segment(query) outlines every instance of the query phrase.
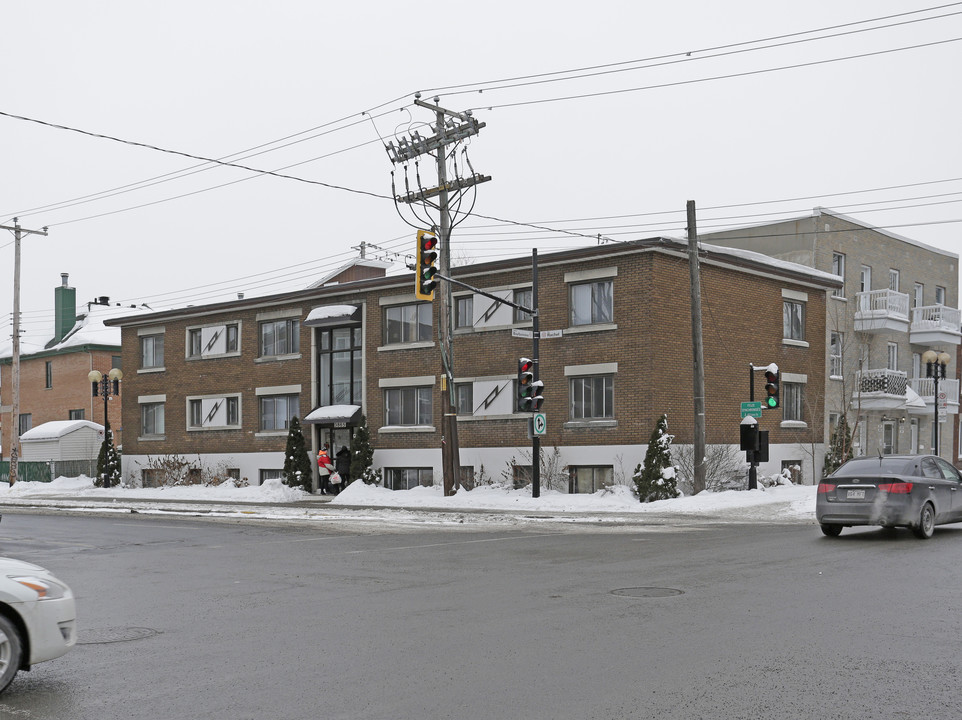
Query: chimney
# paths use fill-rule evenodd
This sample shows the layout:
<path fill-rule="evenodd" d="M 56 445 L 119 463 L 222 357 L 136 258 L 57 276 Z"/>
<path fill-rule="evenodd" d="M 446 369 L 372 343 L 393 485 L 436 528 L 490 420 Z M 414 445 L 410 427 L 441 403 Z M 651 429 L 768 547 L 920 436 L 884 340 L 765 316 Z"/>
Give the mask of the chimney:
<path fill-rule="evenodd" d="M 72 329 L 76 322 L 76 290 L 68 285 L 68 273 L 61 273 L 61 286 L 55 288 L 55 325 L 53 343 L 59 343 Z"/>

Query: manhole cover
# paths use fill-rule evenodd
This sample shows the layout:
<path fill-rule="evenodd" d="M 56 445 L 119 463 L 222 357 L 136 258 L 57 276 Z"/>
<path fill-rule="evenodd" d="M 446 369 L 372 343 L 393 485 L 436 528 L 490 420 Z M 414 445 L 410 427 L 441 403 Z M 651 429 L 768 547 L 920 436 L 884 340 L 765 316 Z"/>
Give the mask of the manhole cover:
<path fill-rule="evenodd" d="M 610 594 L 621 596 L 650 598 L 675 596 L 684 594 L 684 591 L 678 589 L 659 587 L 635 587 L 633 588 L 625 588 L 612 590 Z"/>
<path fill-rule="evenodd" d="M 77 643 L 81 645 L 90 644 L 101 644 L 131 641 L 146 638 L 158 634 L 158 630 L 142 627 L 118 627 L 114 628 L 87 629 L 79 631 Z"/>

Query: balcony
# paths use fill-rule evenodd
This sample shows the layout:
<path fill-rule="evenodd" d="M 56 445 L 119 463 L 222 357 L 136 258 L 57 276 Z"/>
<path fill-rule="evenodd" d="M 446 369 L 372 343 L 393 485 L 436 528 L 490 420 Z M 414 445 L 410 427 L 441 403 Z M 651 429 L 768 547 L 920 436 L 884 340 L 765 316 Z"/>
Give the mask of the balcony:
<path fill-rule="evenodd" d="M 856 332 L 907 332 L 909 328 L 909 295 L 886 289 L 856 293 L 857 308 L 854 317 L 854 328 Z"/>
<path fill-rule="evenodd" d="M 957 346 L 962 344 L 962 312 L 956 308 L 952 308 L 941 305 L 915 307 L 912 312 L 912 322 L 910 328 L 910 343 L 920 345 L 941 346 L 952 345 Z"/>
<path fill-rule="evenodd" d="M 925 403 L 926 409 L 909 407 L 909 411 L 914 414 L 925 415 L 931 417 L 935 413 L 934 379 L 922 377 L 923 378 L 912 378 L 909 385 L 920 397 Z M 939 394 L 946 393 L 946 413 L 954 415 L 959 413 L 959 380 L 947 378 L 939 381 Z"/>
<path fill-rule="evenodd" d="M 856 376 L 856 392 L 853 396 L 852 407 L 861 410 L 871 410 L 892 411 L 905 408 L 908 399 L 907 394 L 908 380 L 906 372 L 884 369 L 859 372 Z"/>

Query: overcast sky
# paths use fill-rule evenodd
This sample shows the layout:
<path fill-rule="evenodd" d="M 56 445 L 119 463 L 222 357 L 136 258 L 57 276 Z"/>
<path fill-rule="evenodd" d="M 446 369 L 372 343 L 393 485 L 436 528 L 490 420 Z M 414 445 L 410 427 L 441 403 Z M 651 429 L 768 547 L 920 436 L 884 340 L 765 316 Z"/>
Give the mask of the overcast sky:
<path fill-rule="evenodd" d="M 22 310 L 25 331 L 49 321 L 61 272 L 67 272 L 81 302 L 108 295 L 112 301 L 166 307 L 300 288 L 351 258 L 361 240 L 402 256 L 413 251 L 413 233 L 390 201 L 392 165 L 381 142 L 414 129 L 430 135 L 431 112 L 410 105 L 417 90 L 452 110 L 471 110 L 486 125 L 467 147 L 472 168 L 494 179 L 479 187 L 471 218 L 457 228 L 451 245 L 456 258 L 481 260 L 588 245 L 600 234 L 617 241 L 684 232 L 685 201 L 697 201 L 699 230 L 759 222 L 824 206 L 954 253 L 962 250 L 962 157 L 959 70 L 962 65 L 962 3 L 812 0 L 806 3 L 688 0 L 660 4 L 596 1 L 448 3 L 442 8 L 393 2 L 226 1 L 55 0 L 3 4 L 0 223 L 50 229 L 48 237 L 25 236 L 22 246 Z M 13 303 L 13 234 L 0 230 L 0 335 L 9 338 Z M 288 174 L 300 181 L 210 164 L 131 143 Z M 115 138 L 124 143 L 10 117 L 10 114 Z M 434 169 L 428 161 L 420 167 L 424 184 L 434 184 Z"/>

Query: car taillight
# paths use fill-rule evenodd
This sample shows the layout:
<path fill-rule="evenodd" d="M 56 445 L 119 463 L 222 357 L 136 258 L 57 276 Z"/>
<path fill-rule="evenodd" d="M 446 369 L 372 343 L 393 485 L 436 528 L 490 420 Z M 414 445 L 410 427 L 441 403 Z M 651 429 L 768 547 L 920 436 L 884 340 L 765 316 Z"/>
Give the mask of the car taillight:
<path fill-rule="evenodd" d="M 820 483 L 818 486 L 817 494 L 823 494 L 835 491 L 836 485 L 827 483 Z"/>
<path fill-rule="evenodd" d="M 892 494 L 909 494 L 913 488 L 913 483 L 898 482 L 900 483 L 893 483 L 879 484 L 877 489 Z"/>

